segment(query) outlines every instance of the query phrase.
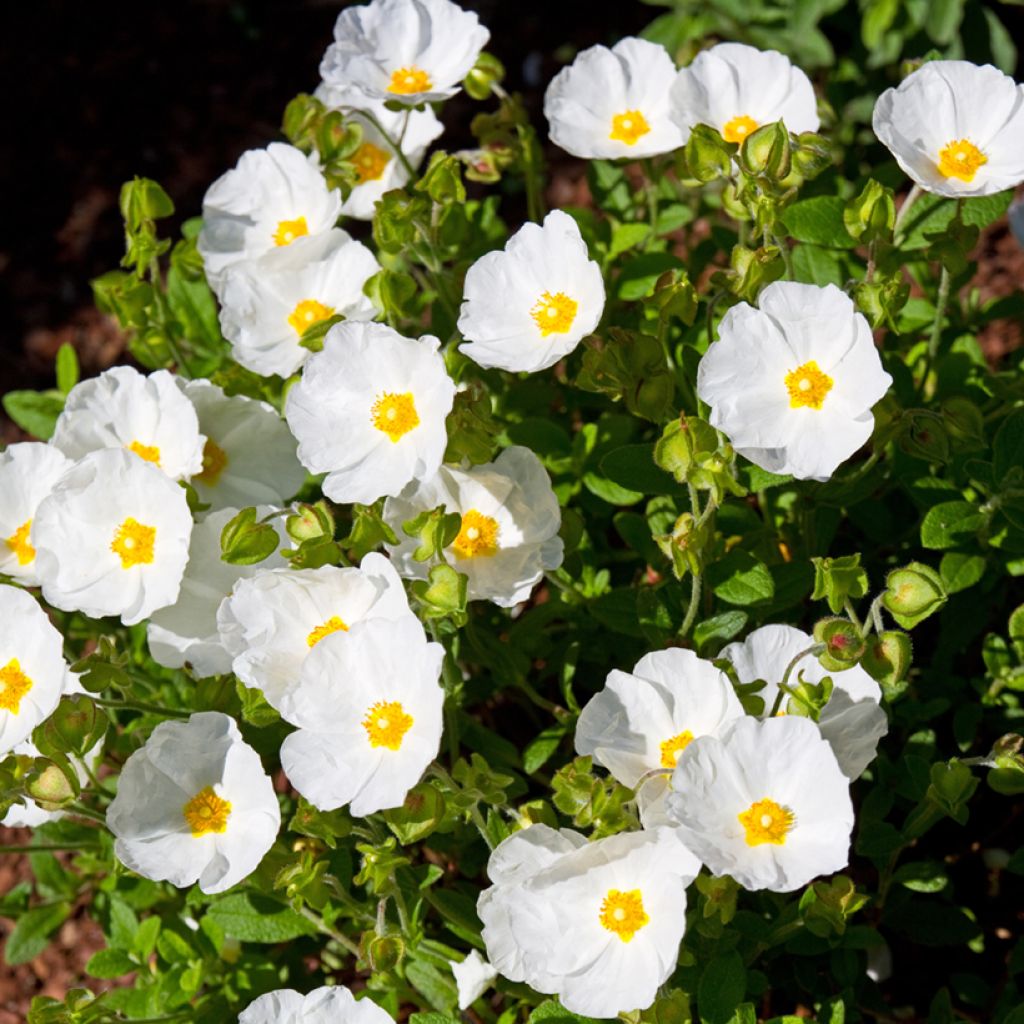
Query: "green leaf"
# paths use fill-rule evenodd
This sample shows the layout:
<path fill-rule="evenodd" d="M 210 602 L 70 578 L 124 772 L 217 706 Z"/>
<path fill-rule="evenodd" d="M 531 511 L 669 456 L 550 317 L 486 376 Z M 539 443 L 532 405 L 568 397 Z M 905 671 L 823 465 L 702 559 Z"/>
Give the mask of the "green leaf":
<path fill-rule="evenodd" d="M 650 226 L 646 223 L 632 223 L 616 223 L 612 229 L 608 256 L 610 260 L 615 258 L 622 253 L 639 245 L 650 234 Z"/>
<path fill-rule="evenodd" d="M 926 236 L 940 234 L 948 228 L 955 215 L 958 201 L 926 193 L 918 199 L 907 216 L 905 227 L 906 235 L 899 243 L 899 248 L 903 250 L 926 248 L 933 241 Z M 963 223 L 967 226 L 982 228 L 997 220 L 1005 214 L 1013 197 L 1013 189 L 998 193 L 963 200 Z"/>
<path fill-rule="evenodd" d="M 818 245 L 810 245 L 805 243 L 793 249 L 793 276 L 805 284 L 815 284 L 822 288 L 828 284 L 834 284 L 837 288 L 844 285 L 848 276 L 846 263 L 839 255 L 839 249 L 826 249 Z"/>
<path fill-rule="evenodd" d="M 85 969 L 87 973 L 96 978 L 107 979 L 117 978 L 137 970 L 139 966 L 124 951 L 113 949 L 103 949 L 92 956 L 87 963 Z"/>
<path fill-rule="evenodd" d="M 565 734 L 564 728 L 556 726 L 544 730 L 527 745 L 523 753 L 523 769 L 527 774 L 531 774 L 541 768 L 557 750 Z"/>
<path fill-rule="evenodd" d="M 591 1018 L 582 1017 L 566 1009 L 556 1000 L 550 999 L 541 1003 L 529 1016 L 529 1024 L 581 1024 L 581 1022 L 590 1022 Z"/>
<path fill-rule="evenodd" d="M 221 559 L 229 564 L 250 565 L 263 561 L 276 551 L 281 540 L 274 527 L 268 523 L 260 523 L 256 522 L 257 510 L 253 507 L 241 509 L 224 527 L 221 533 Z"/>
<path fill-rule="evenodd" d="M 702 650 L 711 641 L 727 642 L 737 635 L 744 627 L 748 619 L 747 613 L 739 610 L 728 611 L 698 623 L 694 630 L 694 642 L 698 650 Z"/>
<path fill-rule="evenodd" d="M 827 247 L 853 249 L 858 243 L 845 228 L 843 215 L 845 202 L 837 196 L 818 196 L 792 203 L 783 213 L 781 219 L 789 234 L 798 241 Z"/>
<path fill-rule="evenodd" d="M 8 966 L 15 966 L 32 960 L 45 949 L 50 935 L 68 918 L 71 910 L 70 904 L 64 901 L 47 906 L 39 907 L 28 911 L 18 919 L 7 940 L 4 952 L 4 958 Z"/>
<path fill-rule="evenodd" d="M 701 975 L 697 992 L 697 1003 L 701 1018 L 707 1024 L 727 1024 L 733 1016 L 742 1000 L 746 989 L 746 971 L 741 958 L 735 951 L 711 958 Z"/>
<path fill-rule="evenodd" d="M 631 492 L 647 495 L 681 495 L 686 493 L 686 488 L 675 481 L 671 475 L 660 468 L 654 461 L 654 444 L 633 444 L 616 448 L 603 457 L 600 462 L 601 471 L 607 479 Z"/>
<path fill-rule="evenodd" d="M 211 905 L 207 913 L 222 929 L 227 937 L 255 943 L 275 943 L 287 941 L 298 937 L 315 934 L 317 928 L 314 924 L 279 902 L 257 893 L 236 893 L 223 898 Z"/>
<path fill-rule="evenodd" d="M 44 441 L 48 440 L 52 437 L 57 419 L 64 408 L 64 395 L 56 391 L 39 392 L 27 390 L 7 392 L 2 399 L 3 409 L 15 424 L 34 437 Z"/>
<path fill-rule="evenodd" d="M 1015 467 L 1024 466 L 1024 409 L 1017 409 L 1005 420 L 995 436 L 993 448 L 994 453 L 993 469 L 996 480 L 1000 480 Z"/>
<path fill-rule="evenodd" d="M 951 501 L 938 504 L 929 509 L 920 527 L 921 541 L 924 547 L 939 550 L 954 547 L 971 539 L 984 524 L 985 518 L 975 506 L 965 501 Z"/>
<path fill-rule="evenodd" d="M 747 552 L 736 549 L 721 560 L 709 566 L 707 575 L 714 594 L 730 604 L 745 606 L 772 599 L 774 593 L 774 581 L 767 567 L 759 560 Z"/>
<path fill-rule="evenodd" d="M 939 571 L 944 585 L 948 593 L 954 593 L 968 588 L 980 581 L 984 574 L 987 560 L 982 556 L 956 552 L 948 552 L 943 555 L 940 564 Z"/>
<path fill-rule="evenodd" d="M 69 342 L 63 342 L 59 348 L 56 357 L 56 373 L 57 389 L 66 396 L 79 380 L 80 370 L 76 350 Z"/>

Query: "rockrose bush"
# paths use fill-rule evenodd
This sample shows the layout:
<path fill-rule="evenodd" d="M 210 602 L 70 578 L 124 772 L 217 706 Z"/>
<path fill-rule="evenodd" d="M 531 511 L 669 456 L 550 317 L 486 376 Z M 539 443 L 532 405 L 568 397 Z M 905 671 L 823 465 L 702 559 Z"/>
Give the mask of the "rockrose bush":
<path fill-rule="evenodd" d="M 863 60 L 836 63 L 817 21 L 837 4 L 799 5 L 801 22 L 734 18 L 725 2 L 663 13 L 645 35 L 580 51 L 546 86 L 543 128 L 506 88 L 479 17 L 446 0 L 376 0 L 341 12 L 314 90 L 287 105 L 282 134 L 225 169 L 177 241 L 160 229 L 174 205 L 158 183 L 138 178 L 122 188 L 126 257 L 94 283 L 96 303 L 126 331 L 134 362 L 80 382 L 74 350 L 60 351 L 54 390 L 6 394 L 4 408 L 33 437 L 0 453 L 0 804 L 33 878 L 1 896 L 9 966 L 34 958 L 70 914 L 88 914 L 107 937 L 73 992 L 33 1000 L 30 1024 L 169 1021 L 318 1024 L 576 1023 L 618 1017 L 630 1024 L 1024 1021 L 1021 942 L 1024 614 L 1024 393 L 1019 354 L 990 365 L 978 336 L 1024 310 L 1020 291 L 983 298 L 976 285 L 980 233 L 1004 215 L 1024 174 L 1024 85 L 969 52 L 1013 68 L 1013 44 L 995 12 L 974 10 L 989 41 L 956 31 L 963 5 L 862 4 Z M 586 166 L 587 201 L 549 210 L 546 161 L 562 150 Z M 437 114 L 460 91 L 477 103 L 473 149 L 448 149 Z"/>

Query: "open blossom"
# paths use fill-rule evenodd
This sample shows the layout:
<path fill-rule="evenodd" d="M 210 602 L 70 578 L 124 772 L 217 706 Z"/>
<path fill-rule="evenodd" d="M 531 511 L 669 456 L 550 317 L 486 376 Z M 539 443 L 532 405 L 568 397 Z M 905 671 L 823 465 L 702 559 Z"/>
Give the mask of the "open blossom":
<path fill-rule="evenodd" d="M 203 204 L 203 226 L 197 242 L 211 287 L 219 292 L 226 268 L 243 260 L 254 259 L 276 248 L 288 246 L 300 238 L 326 232 L 333 228 L 340 214 L 341 198 L 339 191 L 329 189 L 320 171 L 316 154 L 308 156 L 295 147 L 281 143 L 272 143 L 264 149 L 249 150 L 242 155 L 236 166 L 216 180 L 205 193 Z"/>
<path fill-rule="evenodd" d="M 28 586 L 40 585 L 36 553 L 30 539 L 31 526 L 39 504 L 51 491 L 60 478 L 72 464 L 58 449 L 50 445 L 36 442 L 24 442 L 10 445 L 0 456 L 0 573 L 7 575 Z"/>
<path fill-rule="evenodd" d="M 60 479 L 49 496 L 40 504 L 31 529 L 31 542 L 36 549 L 44 597 L 51 604 L 65 611 L 80 611 L 91 617 L 118 615 L 126 626 L 136 623 L 176 600 L 187 559 L 192 520 L 184 490 L 152 465 L 125 450 L 112 449 L 94 452 L 81 459 Z"/>
<path fill-rule="evenodd" d="M 490 600 L 502 607 L 511 607 L 526 599 L 545 571 L 557 568 L 563 560 L 563 543 L 558 534 L 561 522 L 560 508 L 547 473 L 537 456 L 527 448 L 515 446 L 505 449 L 494 462 L 463 468 L 443 465 L 436 474 L 385 503 L 384 517 L 400 539 L 399 545 L 387 547 L 402 576 L 427 578 L 427 566 L 413 557 L 420 542 L 404 534 L 402 524 L 422 512 L 443 504 L 449 513 L 459 512 L 463 520 L 458 535 L 444 552 L 454 566 L 468 577 L 468 600 Z"/>
<path fill-rule="evenodd" d="M 623 1011 L 647 1008 L 675 968 L 685 927 L 686 887 L 698 873 L 700 863 L 678 842 L 670 828 L 624 833 L 588 843 L 577 833 L 535 825 L 506 839 L 492 854 L 487 869 L 493 885 L 482 893 L 477 906 L 489 960 L 506 979 L 529 984 L 538 991 L 557 995 L 566 1009 L 581 1015 L 606 1018 Z"/>
<path fill-rule="evenodd" d="M 672 117 L 670 93 L 677 70 L 664 46 L 637 38 L 625 38 L 610 49 L 597 45 L 581 51 L 569 66 L 561 70 L 548 86 L 544 101 L 544 114 L 549 123 L 551 140 L 578 158 L 636 159 L 669 152 L 681 146 L 686 139 Z"/>
<path fill-rule="evenodd" d="M 820 286 L 781 281 L 768 285 L 758 297 L 759 309 L 742 302 L 728 311 L 719 326 L 719 340 L 711 345 L 698 366 L 697 393 L 711 408 L 710 422 L 727 436 L 738 452 L 765 470 L 802 479 L 825 480 L 869 439 L 875 424 L 871 409 L 884 396 L 893 379 L 884 371 L 867 322 L 844 292 L 833 285 Z"/>
<path fill-rule="evenodd" d="M 573 351 L 581 339 L 595 330 L 604 309 L 605 293 L 600 268 L 590 257 L 574 218 L 558 210 L 549 213 L 541 225 L 528 223 L 515 233 L 501 251 L 491 252 L 478 259 L 467 271 L 458 328 L 469 343 L 460 346 L 460 350 L 480 365 L 514 371 L 532 372 L 547 368 Z"/>
<path fill-rule="evenodd" d="M 742 143 L 747 136 L 761 126 L 781 120 L 790 133 L 799 133 L 818 130 L 820 124 L 813 87 L 806 74 L 781 53 L 772 50 L 764 51 L 740 43 L 721 43 L 699 53 L 691 64 L 678 72 L 671 92 L 673 116 L 687 138 L 694 125 L 706 124 L 716 129 L 729 142 Z"/>
<path fill-rule="evenodd" d="M 348 320 L 371 320 L 378 310 L 362 290 L 367 280 L 381 268 L 370 250 L 338 227 L 320 234 L 299 238 L 288 246 L 272 249 L 259 258 L 236 264 L 226 269 L 220 291 L 221 304 L 220 321 L 225 337 L 231 342 L 234 359 L 257 374 L 287 377 L 298 371 L 312 352 L 299 343 L 305 331 L 337 314 Z"/>
<path fill-rule="evenodd" d="M 348 805 L 353 815 L 363 816 L 400 805 L 439 751 L 444 693 L 439 683 L 444 652 L 442 645 L 427 641 L 419 622 L 408 616 L 396 621 L 374 619 L 355 624 L 345 636 L 331 635 L 317 643 L 304 661 L 298 683 L 282 696 L 278 706 L 284 719 L 299 728 L 281 744 L 281 764 L 292 785 L 318 809 L 329 810 Z"/>
<path fill-rule="evenodd" d="M 788 681 L 795 686 L 801 678 L 810 684 L 817 684 L 828 675 L 834 686 L 831 697 L 821 710 L 817 725 L 822 735 L 830 744 L 844 774 L 851 780 L 858 778 L 874 758 L 879 740 L 888 732 L 888 719 L 880 704 L 881 693 L 878 684 L 858 665 L 842 671 L 826 671 L 815 656 L 807 656 L 796 662 Z M 755 630 L 742 642 L 728 643 L 719 656 L 732 662 L 741 685 L 763 679 L 767 686 L 756 694 L 765 701 L 764 715 L 770 714 L 778 696 L 779 686 L 788 667 L 795 658 L 814 644 L 813 637 L 794 627 L 780 624 L 771 624 Z M 784 699 L 779 707 L 785 713 L 790 700 Z"/>
<path fill-rule="evenodd" d="M 324 338 L 323 350 L 310 356 L 301 381 L 289 391 L 286 406 L 287 423 L 299 443 L 299 459 L 313 473 L 328 473 L 322 485 L 324 494 L 336 502 L 369 504 L 385 495 L 396 495 L 412 481 L 428 478 L 438 470 L 447 445 L 446 418 L 453 407 L 455 386 L 447 372 L 437 338 L 407 339 L 381 323 L 345 323 L 336 324 Z"/>
<path fill-rule="evenodd" d="M 988 195 L 1014 187 L 1024 180 L 1024 86 L 991 65 L 978 66 L 963 60 L 943 60 L 927 62 L 880 96 L 873 113 L 874 134 L 888 147 L 904 172 L 924 190 L 952 198 Z"/>
<path fill-rule="evenodd" d="M 392 1017 L 369 998 L 356 999 L 348 988 L 337 986 L 324 986 L 305 994 L 289 989 L 281 989 L 262 995 L 250 1004 L 238 1017 L 239 1024 L 394 1024 Z"/>
<path fill-rule="evenodd" d="M 830 747 L 811 720 L 794 716 L 761 720 L 748 716 L 736 720 L 722 735 L 696 738 L 679 757 L 667 803 L 681 840 L 716 875 L 730 875 L 746 889 L 787 892 L 800 888 L 817 876 L 839 870 L 847 864 L 854 817 L 848 784 Z"/>
<path fill-rule="evenodd" d="M 255 750 L 243 740 L 233 719 L 218 711 L 192 714 L 187 721 L 165 721 L 158 725 L 144 744 L 127 759 L 121 773 L 116 796 L 107 810 L 107 823 L 115 838 L 114 853 L 124 865 L 144 877 L 184 888 L 197 882 L 204 893 L 219 893 L 248 877 L 274 842 L 280 823 L 280 812 L 273 786 Z"/>
<path fill-rule="evenodd" d="M 339 14 L 334 29 L 335 41 L 328 47 L 320 66 L 321 77 L 327 86 L 337 88 L 356 87 L 374 99 L 395 101 L 412 106 L 444 100 L 456 94 L 490 37 L 489 31 L 481 25 L 475 13 L 464 10 L 449 0 L 372 0 L 370 4 L 348 7 Z"/>
<path fill-rule="evenodd" d="M 70 459 L 78 459 L 91 452 L 104 449 L 124 449 L 157 467 L 174 480 L 185 479 L 203 470 L 203 440 L 195 410 L 177 386 L 175 377 L 163 369 L 144 376 L 132 367 L 118 366 L 77 384 L 67 396 L 65 406 L 56 423 L 52 444 Z"/>

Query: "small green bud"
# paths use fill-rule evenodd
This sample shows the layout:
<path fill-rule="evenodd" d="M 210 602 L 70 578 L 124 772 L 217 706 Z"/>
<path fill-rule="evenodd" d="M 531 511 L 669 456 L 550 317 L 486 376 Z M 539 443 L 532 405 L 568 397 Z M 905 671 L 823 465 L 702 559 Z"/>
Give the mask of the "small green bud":
<path fill-rule="evenodd" d="M 470 97 L 476 100 L 485 100 L 490 96 L 494 85 L 503 81 L 505 77 L 505 69 L 501 62 L 493 55 L 482 51 L 464 80 L 463 86 Z"/>
<path fill-rule="evenodd" d="M 373 971 L 378 972 L 390 971 L 399 965 L 405 956 L 405 943 L 400 935 L 392 934 L 383 936 L 364 932 L 363 954 Z"/>
<path fill-rule="evenodd" d="M 829 672 L 842 671 L 851 667 L 858 662 L 865 649 L 865 642 L 856 626 L 845 618 L 835 617 L 821 620 L 814 625 L 813 636 L 816 641 L 825 645 L 825 649 L 819 654 L 819 663 Z"/>
<path fill-rule="evenodd" d="M 900 448 L 911 456 L 930 462 L 946 462 L 949 458 L 949 442 L 942 417 L 935 413 L 922 409 L 910 409 L 905 412 L 902 420 L 899 441 Z"/>
<path fill-rule="evenodd" d="M 746 173 L 755 176 L 764 176 L 777 181 L 786 177 L 790 172 L 792 160 L 792 152 L 789 134 L 781 120 L 760 127 L 746 137 L 740 147 L 738 159 L 741 167 Z"/>
<path fill-rule="evenodd" d="M 81 790 L 69 764 L 66 771 L 56 763 L 40 758 L 35 761 L 36 771 L 26 782 L 26 791 L 29 797 L 41 804 L 46 810 L 54 810 L 67 805 L 75 800 Z"/>
<path fill-rule="evenodd" d="M 173 202 L 162 187 L 156 182 L 149 179 L 136 177 L 130 182 L 126 182 L 122 187 L 120 195 L 120 210 L 127 229 L 130 233 L 138 232 L 146 223 L 171 216 L 174 212 Z"/>
<path fill-rule="evenodd" d="M 733 248 L 730 258 L 731 270 L 723 275 L 721 282 L 740 298 L 751 303 L 755 302 L 758 294 L 765 286 L 782 277 L 785 272 L 785 265 L 779 249 L 773 245 L 752 249 L 738 245 Z"/>
<path fill-rule="evenodd" d="M 828 557 L 815 557 L 811 559 L 815 569 L 815 581 L 812 600 L 826 599 L 832 612 L 838 614 L 850 599 L 857 600 L 864 597 L 868 590 L 868 577 L 866 572 L 860 565 L 860 554 L 832 558 Z"/>
<path fill-rule="evenodd" d="M 286 530 L 291 539 L 300 544 L 311 539 L 323 537 L 333 538 L 335 525 L 334 518 L 326 499 L 313 504 L 298 504 L 296 513 L 286 518 Z"/>
<path fill-rule="evenodd" d="M 326 111 L 322 102 L 311 95 L 302 93 L 289 102 L 285 110 L 282 127 L 283 132 L 293 145 L 308 153 L 313 150 L 317 124 Z"/>
<path fill-rule="evenodd" d="M 661 550 L 672 562 L 675 575 L 681 579 L 689 572 L 696 574 L 702 571 L 707 543 L 709 539 L 709 522 L 698 528 L 694 516 L 690 513 L 684 513 L 676 520 L 671 533 L 655 536 L 655 540 Z"/>
<path fill-rule="evenodd" d="M 913 562 L 905 567 L 894 570 L 887 577 L 887 588 L 882 599 L 883 605 L 904 629 L 909 629 L 940 608 L 946 602 L 947 594 L 939 574 L 929 566 L 918 562 Z"/>
<path fill-rule="evenodd" d="M 813 132 L 805 132 L 796 136 L 796 144 L 792 150 L 792 158 L 793 170 L 806 180 L 812 180 L 833 163 L 833 155 L 831 143 L 825 137 Z"/>
<path fill-rule="evenodd" d="M 867 673 L 880 684 L 887 698 L 891 700 L 903 690 L 900 686 L 906 675 L 912 660 L 912 639 L 905 633 L 890 629 L 872 637 L 867 642 L 866 649 L 860 663 Z"/>
<path fill-rule="evenodd" d="M 57 708 L 43 726 L 48 748 L 83 756 L 95 746 L 107 731 L 108 719 L 86 695 L 75 695 L 62 698 Z"/>
<path fill-rule="evenodd" d="M 895 204 L 893 191 L 870 178 L 863 190 L 855 197 L 846 203 L 843 213 L 843 220 L 847 230 L 852 237 L 866 244 L 879 240 L 891 240 L 896 216 Z"/>
<path fill-rule="evenodd" d="M 436 150 L 425 173 L 415 186 L 416 191 L 424 192 L 436 203 L 443 205 L 454 203 L 464 203 L 466 199 L 465 185 L 462 180 L 460 165 L 458 160 L 455 156 Z"/>
<path fill-rule="evenodd" d="M 325 113 L 317 126 L 315 137 L 316 145 L 323 162 L 328 163 L 335 160 L 348 158 L 355 153 L 363 139 L 363 129 L 357 120 L 347 121 L 341 111 L 331 110 Z"/>
<path fill-rule="evenodd" d="M 412 585 L 412 590 L 423 606 L 423 614 L 428 618 L 437 618 L 450 617 L 458 626 L 466 622 L 466 606 L 468 586 L 468 577 L 446 564 L 439 564 L 430 568 L 427 581 L 417 580 Z"/>
<path fill-rule="evenodd" d="M 896 329 L 896 318 L 905 306 L 910 294 L 910 287 L 902 277 L 897 275 L 888 276 L 876 273 L 874 280 L 858 282 L 853 291 L 853 297 L 859 309 L 867 318 L 873 330 L 886 325 L 892 330 Z"/>
<path fill-rule="evenodd" d="M 677 482 L 686 482 L 699 456 L 717 451 L 718 439 L 716 431 L 706 422 L 698 417 L 681 415 L 666 426 L 662 437 L 655 445 L 654 460 L 659 467 L 673 475 Z"/>
<path fill-rule="evenodd" d="M 685 145 L 684 154 L 689 176 L 705 184 L 720 178 L 729 177 L 732 169 L 732 159 L 737 150 L 736 145 L 728 142 L 714 129 L 706 125 L 700 124 L 694 126 Z"/>
<path fill-rule="evenodd" d="M 658 310 L 659 320 L 668 321 L 674 318 L 679 318 L 688 326 L 692 326 L 696 318 L 698 307 L 698 298 L 697 293 L 686 272 L 681 270 L 670 270 L 659 276 L 651 302 Z"/>

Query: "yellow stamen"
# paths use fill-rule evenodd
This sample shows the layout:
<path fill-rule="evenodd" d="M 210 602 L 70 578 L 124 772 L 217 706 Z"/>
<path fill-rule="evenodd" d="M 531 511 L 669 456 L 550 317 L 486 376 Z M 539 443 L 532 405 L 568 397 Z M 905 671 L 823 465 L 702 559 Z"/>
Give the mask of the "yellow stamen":
<path fill-rule="evenodd" d="M 452 546 L 457 556 L 461 558 L 469 558 L 481 556 L 490 556 L 497 553 L 499 525 L 495 519 L 482 513 L 475 509 L 470 509 L 462 515 L 461 529 Z"/>
<path fill-rule="evenodd" d="M 119 526 L 109 548 L 120 557 L 122 568 L 126 570 L 141 564 L 151 564 L 154 560 L 154 551 L 156 528 L 143 524 L 129 516 Z"/>
<path fill-rule="evenodd" d="M 228 462 L 228 458 L 224 450 L 208 437 L 204 445 L 202 471 L 193 478 L 210 487 L 215 486 Z"/>
<path fill-rule="evenodd" d="M 987 156 L 967 139 L 950 141 L 939 153 L 938 170 L 944 178 L 956 178 L 967 183 L 973 181 L 978 169 L 989 162 Z"/>
<path fill-rule="evenodd" d="M 143 444 L 137 440 L 133 440 L 127 448 L 142 459 L 153 464 L 159 468 L 161 454 L 159 446 L 152 446 Z"/>
<path fill-rule="evenodd" d="M 285 246 L 290 244 L 298 238 L 309 234 L 307 223 L 304 216 L 291 220 L 283 220 L 278 223 L 277 228 L 273 236 L 274 241 L 277 246 Z"/>
<path fill-rule="evenodd" d="M 9 537 L 4 542 L 17 559 L 19 565 L 26 565 L 33 561 L 36 553 L 35 548 L 30 544 L 29 538 L 32 520 L 28 519 Z"/>
<path fill-rule="evenodd" d="M 219 797 L 209 785 L 190 799 L 183 807 L 183 816 L 190 827 L 194 838 L 198 838 L 210 833 L 224 834 L 232 806 L 230 802 Z"/>
<path fill-rule="evenodd" d="M 567 333 L 573 324 L 578 308 L 578 303 L 563 292 L 557 292 L 553 294 L 546 290 L 537 300 L 530 313 L 543 338 L 556 333 Z"/>
<path fill-rule="evenodd" d="M 723 126 L 721 134 L 726 141 L 733 143 L 741 144 L 749 134 L 759 127 L 758 123 L 747 115 L 740 115 L 733 118 Z"/>
<path fill-rule="evenodd" d="M 609 135 L 610 140 L 619 141 L 631 146 L 636 144 L 639 139 L 649 133 L 651 129 L 642 112 L 638 110 L 628 110 L 613 116 L 611 131 Z"/>
<path fill-rule="evenodd" d="M 21 669 L 18 659 L 14 658 L 0 669 L 0 709 L 18 715 L 21 700 L 32 688 L 33 682 Z"/>
<path fill-rule="evenodd" d="M 432 81 L 427 72 L 415 65 L 411 65 L 394 70 L 391 76 L 388 92 L 400 95 L 411 95 L 430 91 L 432 87 Z"/>
<path fill-rule="evenodd" d="M 393 443 L 397 443 L 403 436 L 418 426 L 420 422 L 412 392 L 400 393 L 384 392 L 377 396 L 371 411 L 373 425 L 388 436 Z"/>
<path fill-rule="evenodd" d="M 363 142 L 352 157 L 351 161 L 356 169 L 357 183 L 362 184 L 371 181 L 376 181 L 381 178 L 391 158 L 390 154 L 373 143 Z"/>
<path fill-rule="evenodd" d="M 310 327 L 333 316 L 335 311 L 333 307 L 329 307 L 314 299 L 304 299 L 297 304 L 288 318 L 288 323 L 300 338 Z"/>
<path fill-rule="evenodd" d="M 764 844 L 784 845 L 786 836 L 792 829 L 795 823 L 795 815 L 791 810 L 778 804 L 768 797 L 753 803 L 748 810 L 738 815 L 738 819 L 745 829 L 745 842 L 752 847 Z"/>
<path fill-rule="evenodd" d="M 630 942 L 637 932 L 647 925 L 650 919 L 644 908 L 640 888 L 624 892 L 612 888 L 606 894 L 600 909 L 599 920 L 602 927 L 615 934 L 625 943 Z"/>
<path fill-rule="evenodd" d="M 804 407 L 820 410 L 827 395 L 833 387 L 833 379 L 819 369 L 816 361 L 812 360 L 787 373 L 785 380 L 785 385 L 789 394 L 791 409 Z"/>
<path fill-rule="evenodd" d="M 694 737 L 691 731 L 685 730 L 660 744 L 661 760 L 661 765 L 666 768 L 675 768 L 677 760 L 682 752 L 692 741 Z"/>
<path fill-rule="evenodd" d="M 414 723 L 413 717 L 407 714 L 400 702 L 390 701 L 379 701 L 372 705 L 368 710 L 362 724 L 368 735 L 371 748 L 384 747 L 393 751 L 399 750 L 405 735 Z"/>
<path fill-rule="evenodd" d="M 332 616 L 311 631 L 307 637 L 307 643 L 310 649 L 327 636 L 339 631 L 349 631 L 349 626 L 338 616 Z"/>

